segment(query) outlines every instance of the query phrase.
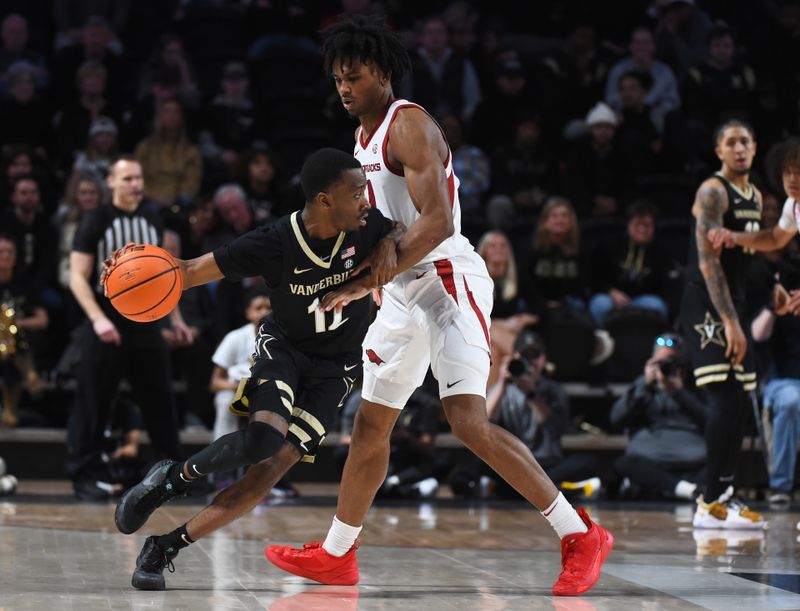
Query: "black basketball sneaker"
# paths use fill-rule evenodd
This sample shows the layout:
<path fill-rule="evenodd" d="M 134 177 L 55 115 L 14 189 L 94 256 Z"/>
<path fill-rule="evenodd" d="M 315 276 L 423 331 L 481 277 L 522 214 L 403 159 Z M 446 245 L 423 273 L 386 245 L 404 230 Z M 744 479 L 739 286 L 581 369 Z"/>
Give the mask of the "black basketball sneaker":
<path fill-rule="evenodd" d="M 154 510 L 169 500 L 184 495 L 184 491 L 177 491 L 168 478 L 169 470 L 177 462 L 170 460 L 163 460 L 153 466 L 142 481 L 125 492 L 118 503 L 115 513 L 115 523 L 119 531 L 125 534 L 133 533 L 143 526 Z"/>
<path fill-rule="evenodd" d="M 147 538 L 136 562 L 136 568 L 132 577 L 132 586 L 140 590 L 165 590 L 165 581 L 163 572 L 166 567 L 171 573 L 175 571 L 172 560 L 178 555 L 178 550 L 172 547 L 164 548 L 156 544 L 156 537 L 152 536 Z"/>

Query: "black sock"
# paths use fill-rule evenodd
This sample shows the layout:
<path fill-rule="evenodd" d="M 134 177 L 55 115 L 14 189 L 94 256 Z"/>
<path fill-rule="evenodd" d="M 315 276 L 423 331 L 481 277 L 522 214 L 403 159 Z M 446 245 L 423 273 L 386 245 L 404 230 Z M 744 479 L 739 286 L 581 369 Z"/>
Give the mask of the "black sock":
<path fill-rule="evenodd" d="M 161 536 L 156 536 L 156 543 L 158 546 L 167 550 L 180 550 L 195 542 L 188 535 L 186 529 L 186 523 L 180 527 L 169 533 Z"/>
<path fill-rule="evenodd" d="M 167 476 L 168 482 L 172 484 L 175 490 L 181 492 L 185 490 L 191 482 L 193 480 L 185 480 L 182 474 L 183 463 L 175 463 L 170 469 Z"/>

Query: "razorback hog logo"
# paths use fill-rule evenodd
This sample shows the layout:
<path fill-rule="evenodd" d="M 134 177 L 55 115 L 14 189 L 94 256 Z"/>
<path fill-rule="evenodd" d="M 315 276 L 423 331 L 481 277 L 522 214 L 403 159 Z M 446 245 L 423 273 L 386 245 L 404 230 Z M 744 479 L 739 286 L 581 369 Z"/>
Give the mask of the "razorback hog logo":
<path fill-rule="evenodd" d="M 374 363 L 379 366 L 385 362 L 371 349 L 367 349 L 366 354 L 370 362 Z"/>

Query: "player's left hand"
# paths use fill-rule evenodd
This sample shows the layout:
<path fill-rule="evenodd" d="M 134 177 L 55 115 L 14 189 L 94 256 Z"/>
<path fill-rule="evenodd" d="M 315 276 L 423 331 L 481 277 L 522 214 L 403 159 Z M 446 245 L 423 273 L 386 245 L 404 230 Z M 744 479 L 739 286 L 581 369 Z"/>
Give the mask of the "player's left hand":
<path fill-rule="evenodd" d="M 320 309 L 324 311 L 336 310 L 338 312 L 350 303 L 371 294 L 371 288 L 364 286 L 364 282 L 352 281 L 326 294 L 321 301 Z"/>
<path fill-rule="evenodd" d="M 380 240 L 370 252 L 368 256 L 353 270 L 353 276 L 357 276 L 364 270 L 370 268 L 370 282 L 372 287 L 379 287 L 385 285 L 396 275 L 397 261 L 396 242 L 392 239 L 385 238 Z"/>
<path fill-rule="evenodd" d="M 789 292 L 781 284 L 775 284 L 773 295 L 774 300 L 773 307 L 775 314 L 780 316 L 788 314 L 800 315 L 800 290 L 794 289 Z"/>

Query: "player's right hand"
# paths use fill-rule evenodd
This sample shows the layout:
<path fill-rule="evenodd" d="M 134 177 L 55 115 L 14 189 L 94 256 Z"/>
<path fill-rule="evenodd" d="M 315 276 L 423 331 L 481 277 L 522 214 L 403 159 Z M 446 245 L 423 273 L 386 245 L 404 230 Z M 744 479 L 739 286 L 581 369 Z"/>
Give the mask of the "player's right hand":
<path fill-rule="evenodd" d="M 727 344 L 725 353 L 725 357 L 730 360 L 733 365 L 737 365 L 741 364 L 747 352 L 747 341 L 741 326 L 738 320 L 729 320 L 724 322 L 724 330 Z"/>
<path fill-rule="evenodd" d="M 103 262 L 100 279 L 100 282 L 103 287 L 104 295 L 108 298 L 108 294 L 106 284 L 106 280 L 110 272 L 116 264 L 117 260 L 130 248 L 136 244 L 131 242 L 117 250 L 107 258 Z"/>
<path fill-rule="evenodd" d="M 121 345 L 121 337 L 118 331 L 112 322 L 107 317 L 100 317 L 93 322 L 93 327 L 94 331 L 100 340 L 105 343 L 112 343 L 116 345 Z"/>
<path fill-rule="evenodd" d="M 734 232 L 733 232 L 725 228 L 719 227 L 711 229 L 708 233 L 708 239 L 715 251 L 719 251 L 725 248 L 734 248 L 736 245 Z"/>

